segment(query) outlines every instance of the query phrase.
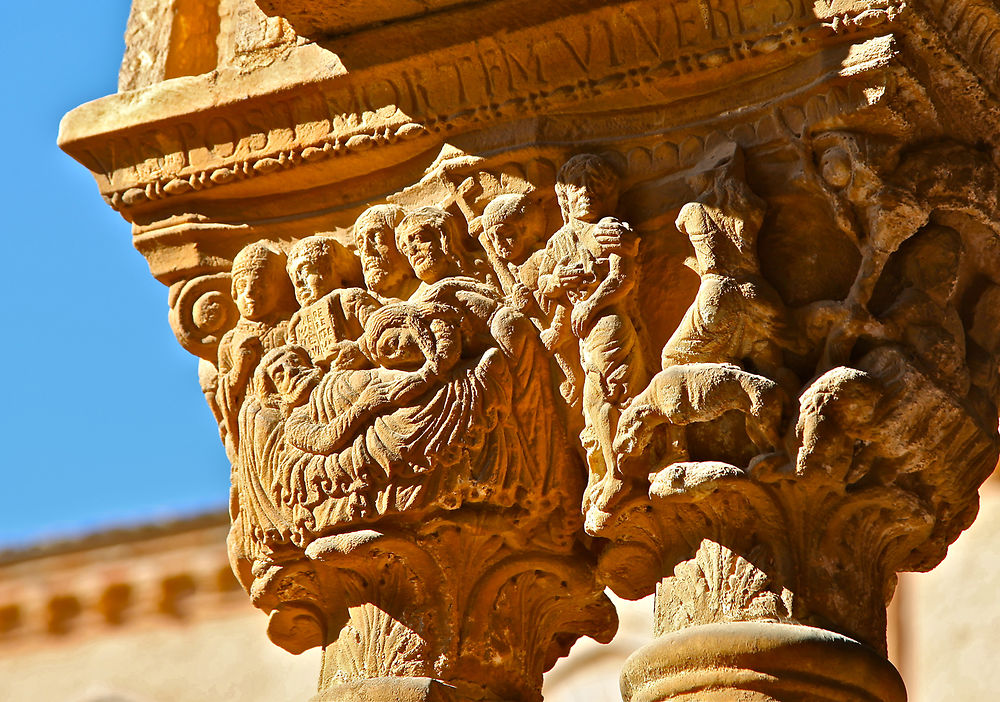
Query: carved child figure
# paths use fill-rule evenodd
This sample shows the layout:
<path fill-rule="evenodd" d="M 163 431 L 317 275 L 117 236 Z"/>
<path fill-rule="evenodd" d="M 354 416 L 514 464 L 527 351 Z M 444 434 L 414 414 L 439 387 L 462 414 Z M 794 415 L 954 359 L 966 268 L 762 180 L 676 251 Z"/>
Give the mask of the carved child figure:
<path fill-rule="evenodd" d="M 241 316 L 234 329 L 230 330 L 220 342 L 218 360 L 217 406 L 222 417 L 220 432 L 231 459 L 235 459 L 238 448 L 238 415 L 252 374 L 262 356 L 285 343 L 287 324 L 285 320 L 286 299 L 290 298 L 288 281 L 285 275 L 285 257 L 265 243 L 257 242 L 242 249 L 234 258 L 232 272 L 232 295 Z"/>
<path fill-rule="evenodd" d="M 295 288 L 296 297 L 301 307 L 291 318 L 288 329 L 288 342 L 303 346 L 316 364 L 326 367 L 352 342 L 362 335 L 365 321 L 371 313 L 380 307 L 380 303 L 365 290 L 358 288 L 342 288 L 342 280 L 336 269 L 334 242 L 330 237 L 310 236 L 296 243 L 289 252 L 287 267 L 288 274 Z"/>
<path fill-rule="evenodd" d="M 584 375 L 583 390 L 584 438 L 592 471 L 592 484 L 615 472 L 616 460 L 612 444 L 621 408 L 640 390 L 645 379 L 645 369 L 636 329 L 629 308 L 630 296 L 636 284 L 634 272 L 639 240 L 627 224 L 614 217 L 618 199 L 618 179 L 608 162 L 593 154 L 582 154 L 568 160 L 558 174 L 556 189 L 565 224 L 548 240 L 539 288 L 543 296 L 570 309 L 571 333 L 578 339 Z"/>

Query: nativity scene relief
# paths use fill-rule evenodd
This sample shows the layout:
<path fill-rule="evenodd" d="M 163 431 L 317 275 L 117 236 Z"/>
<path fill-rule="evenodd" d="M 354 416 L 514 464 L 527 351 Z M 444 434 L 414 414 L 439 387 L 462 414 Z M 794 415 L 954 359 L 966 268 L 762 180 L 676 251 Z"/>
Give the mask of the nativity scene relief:
<path fill-rule="evenodd" d="M 776 262 L 763 258 L 790 230 L 752 186 L 747 154 L 733 141 L 717 145 L 689 170 L 666 176 L 650 207 L 650 184 L 629 180 L 614 155 L 576 154 L 551 171 L 551 181 L 510 186 L 487 172 L 437 177 L 466 179 L 429 204 L 377 204 L 363 211 L 347 231 L 306 235 L 290 244 L 254 242 L 235 255 L 230 281 L 239 319 L 222 340 L 205 389 L 233 464 L 231 557 L 244 585 L 273 617 L 272 638 L 291 650 L 312 645 L 342 646 L 352 628 L 318 617 L 320 634 L 300 640 L 302 608 L 320 594 L 287 596 L 304 571 L 321 583 L 355 562 L 347 544 L 364 543 L 373 555 L 402 539 L 420 552 L 392 565 L 422 582 L 434 580 L 427 558 L 458 568 L 457 553 L 442 551 L 441 530 L 474 533 L 497 520 L 538 558 L 552 573 L 573 560 L 582 599 L 569 596 L 569 580 L 547 592 L 569 621 L 586 608 L 589 634 L 601 640 L 613 631 L 613 612 L 600 588 L 634 599 L 657 590 L 657 633 L 720 621 L 761 621 L 819 625 L 883 649 L 885 594 L 897 570 L 931 567 L 968 519 L 968 505 L 949 491 L 930 490 L 952 465 L 978 481 L 996 461 L 997 373 L 986 305 L 994 287 L 981 292 L 962 232 L 932 221 L 934 206 L 876 212 L 918 200 L 921 183 L 879 180 L 875 166 L 851 167 L 861 184 L 845 182 L 833 161 L 862 153 L 855 140 L 836 134 L 822 137 L 795 187 L 824 197 L 831 227 L 850 232 L 860 266 L 836 297 L 788 300 L 769 276 Z M 402 671 L 425 668 L 446 639 L 424 640 L 406 625 L 422 644 L 401 651 Z M 838 582 L 822 554 L 840 549 L 843 559 L 870 559 L 878 566 Z M 511 541 L 463 576 L 484 579 L 518 550 Z M 871 531 L 869 539 L 829 544 L 826 523 L 852 529 L 862 520 Z M 748 595 L 708 576 L 727 569 L 753 584 Z M 402 580 L 364 597 L 377 604 L 405 596 Z M 531 689 L 544 667 L 520 661 L 520 684 Z M 465 584 L 445 586 L 461 612 Z M 664 246 L 680 254 L 651 265 Z M 649 326 L 665 315 L 675 320 L 671 329 Z M 552 656 L 562 633 L 548 630 Z M 482 647 L 482 633 L 459 645 Z M 970 313 L 978 336 L 967 340 Z M 437 627 L 462 630 L 457 619 Z"/>

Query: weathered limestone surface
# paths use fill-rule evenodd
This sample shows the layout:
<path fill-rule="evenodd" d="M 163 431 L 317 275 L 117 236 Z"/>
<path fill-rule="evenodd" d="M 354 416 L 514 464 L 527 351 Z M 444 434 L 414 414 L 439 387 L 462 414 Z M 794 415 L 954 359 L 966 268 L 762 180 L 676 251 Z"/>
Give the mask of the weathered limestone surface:
<path fill-rule="evenodd" d="M 270 638 L 292 652 L 324 648 L 318 700 L 538 700 L 542 675 L 581 636 L 610 639 L 616 618 L 603 586 L 631 599 L 656 591 L 656 643 L 636 653 L 622 675 L 625 700 L 740 699 L 904 700 L 905 690 L 885 656 L 885 609 L 899 572 L 932 569 L 976 515 L 979 487 L 997 463 L 1000 256 L 997 153 L 997 7 L 977 2 L 633 1 L 364 3 L 227 0 L 194 5 L 136 1 L 119 94 L 82 106 L 64 119 L 59 142 L 94 173 L 105 200 L 134 225 L 135 244 L 170 291 L 170 322 L 181 344 L 202 359 L 200 379 L 234 468 L 229 543 L 232 567 L 256 605 L 268 613 Z"/>

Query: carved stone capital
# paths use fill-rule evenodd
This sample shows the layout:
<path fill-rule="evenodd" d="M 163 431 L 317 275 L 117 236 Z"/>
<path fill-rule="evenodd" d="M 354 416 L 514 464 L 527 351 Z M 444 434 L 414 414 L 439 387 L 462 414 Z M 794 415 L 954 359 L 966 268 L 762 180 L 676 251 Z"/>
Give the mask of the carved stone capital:
<path fill-rule="evenodd" d="M 663 642 L 637 655 L 624 675 L 631 700 L 692 699 L 698 684 L 759 699 L 903 699 L 885 655 L 885 610 L 898 571 L 931 569 L 975 516 L 978 487 L 996 465 L 1000 278 L 995 41 L 1000 15 L 982 3 L 630 1 L 357 3 L 221 0 L 215 44 L 145 35 L 168 56 L 144 70 L 138 18 L 120 94 L 80 107 L 63 121 L 60 144 L 93 171 L 103 196 L 134 225 L 135 244 L 170 291 L 171 324 L 183 346 L 202 359 L 198 375 L 234 467 L 229 545 L 234 570 L 258 607 L 269 613 L 269 635 L 287 649 L 325 648 L 319 699 L 519 700 L 537 700 L 541 674 L 582 634 L 605 640 L 615 627 L 604 585 L 629 598 L 657 591 L 655 623 Z M 841 661 L 847 674 L 818 670 L 823 660 Z"/>

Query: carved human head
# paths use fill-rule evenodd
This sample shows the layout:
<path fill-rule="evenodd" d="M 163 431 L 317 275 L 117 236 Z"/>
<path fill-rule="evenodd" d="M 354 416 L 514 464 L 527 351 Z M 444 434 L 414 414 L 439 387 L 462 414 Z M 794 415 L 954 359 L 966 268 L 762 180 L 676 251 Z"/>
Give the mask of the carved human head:
<path fill-rule="evenodd" d="M 604 217 L 613 216 L 617 209 L 619 193 L 619 178 L 608 161 L 595 154 L 580 154 L 569 159 L 560 169 L 556 184 L 556 191 L 561 211 L 565 222 L 575 220 L 594 224 Z"/>
<path fill-rule="evenodd" d="M 439 207 L 428 206 L 419 209 L 407 215 L 396 229 L 396 241 L 398 249 L 408 260 L 413 271 L 420 280 L 426 283 L 435 283 L 448 276 L 461 273 L 463 266 L 459 241 L 460 231 L 458 222 L 454 216 Z"/>
<path fill-rule="evenodd" d="M 355 224 L 355 242 L 362 266 L 365 282 L 369 290 L 385 297 L 398 297 L 398 290 L 405 281 L 412 276 L 409 266 L 397 248 L 395 236 L 396 228 L 406 215 L 405 210 L 401 206 L 390 204 L 372 206 L 361 214 Z"/>
<path fill-rule="evenodd" d="M 529 253 L 528 211 L 530 204 L 529 198 L 524 195 L 514 194 L 506 194 L 493 199 L 486 207 L 481 218 L 485 234 L 501 259 L 516 264 L 522 263 Z"/>
<path fill-rule="evenodd" d="M 400 370 L 416 370 L 426 362 L 440 363 L 442 354 L 454 354 L 458 349 L 454 347 L 459 343 L 451 311 L 443 306 L 429 303 L 396 303 L 384 306 L 371 315 L 366 322 L 364 335 L 360 341 L 361 350 L 372 362 L 381 367 Z M 445 345 L 452 347 L 445 352 Z"/>
<path fill-rule="evenodd" d="M 285 269 L 285 256 L 264 242 L 255 242 L 243 248 L 234 258 L 232 270 L 232 296 L 243 319 L 254 321 L 264 320 L 276 312 L 283 302 L 288 285 Z"/>
<path fill-rule="evenodd" d="M 301 307 L 305 307 L 316 302 L 325 295 L 342 286 L 342 280 L 336 269 L 335 252 L 335 243 L 333 239 L 323 236 L 311 236 L 298 241 L 288 253 L 286 269 L 289 277 L 295 289 L 295 296 Z"/>
<path fill-rule="evenodd" d="M 322 372 L 313 364 L 307 352 L 302 346 L 288 345 L 268 352 L 261 360 L 254 374 L 254 390 L 262 405 L 273 408 L 279 408 L 286 413 L 292 408 L 304 404 L 322 376 Z"/>
<path fill-rule="evenodd" d="M 961 236 L 953 228 L 935 225 L 929 225 L 912 237 L 905 245 L 901 252 L 904 256 L 903 274 L 906 282 L 922 290 L 943 305 L 950 297 L 954 290 L 957 280 L 962 248 Z"/>

